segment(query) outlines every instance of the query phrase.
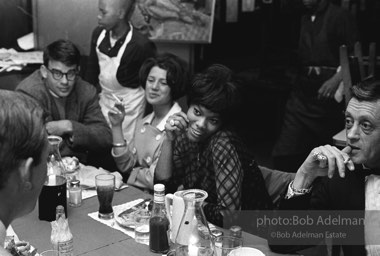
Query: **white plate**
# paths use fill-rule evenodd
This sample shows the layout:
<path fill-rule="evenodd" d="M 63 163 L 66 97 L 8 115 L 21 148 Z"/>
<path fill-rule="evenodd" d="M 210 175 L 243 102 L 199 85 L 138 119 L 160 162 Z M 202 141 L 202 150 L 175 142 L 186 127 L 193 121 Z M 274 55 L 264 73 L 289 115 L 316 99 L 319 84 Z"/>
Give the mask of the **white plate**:
<path fill-rule="evenodd" d="M 259 250 L 254 248 L 248 247 L 242 247 L 237 249 L 236 249 L 232 251 L 227 255 L 230 256 L 264 256 L 266 255 Z"/>
<path fill-rule="evenodd" d="M 124 217 L 115 216 L 115 221 L 122 227 L 130 229 L 134 229 L 135 227 L 134 223 L 133 216 L 134 213 L 130 213 L 126 218 L 126 215 L 123 215 Z"/>
<path fill-rule="evenodd" d="M 148 198 L 146 199 L 138 199 L 132 202 L 126 204 L 119 207 L 114 208 L 115 218 L 114 216 L 115 221 L 119 224 L 119 226 L 130 229 L 134 229 L 134 213 L 142 208 L 145 208 L 147 203 L 148 203 L 152 200 Z M 125 213 L 125 211 L 130 211 L 129 213 Z M 122 214 L 122 217 L 118 216 Z"/>

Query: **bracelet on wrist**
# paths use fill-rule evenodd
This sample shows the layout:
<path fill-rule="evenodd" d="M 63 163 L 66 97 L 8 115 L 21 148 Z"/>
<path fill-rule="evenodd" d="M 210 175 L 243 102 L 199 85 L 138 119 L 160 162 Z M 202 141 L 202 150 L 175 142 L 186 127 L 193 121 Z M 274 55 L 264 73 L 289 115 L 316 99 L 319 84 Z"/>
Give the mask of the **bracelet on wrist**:
<path fill-rule="evenodd" d="M 127 145 L 126 140 L 123 141 L 125 142 L 119 143 L 114 143 L 112 144 L 114 148 L 115 147 L 126 147 Z"/>
<path fill-rule="evenodd" d="M 304 195 L 311 192 L 312 187 L 305 189 L 306 188 L 300 189 L 295 189 L 293 186 L 293 185 L 294 179 L 293 182 L 292 180 L 288 186 L 287 195 L 286 193 L 285 199 L 289 199 L 293 197 L 298 196 Z"/>
<path fill-rule="evenodd" d="M 294 193 L 299 194 L 303 194 L 310 193 L 312 188 L 310 187 L 311 188 L 306 188 L 298 189 L 294 188 L 293 183 L 294 183 L 294 179 L 292 182 L 291 180 L 290 187 L 293 191 Z"/>

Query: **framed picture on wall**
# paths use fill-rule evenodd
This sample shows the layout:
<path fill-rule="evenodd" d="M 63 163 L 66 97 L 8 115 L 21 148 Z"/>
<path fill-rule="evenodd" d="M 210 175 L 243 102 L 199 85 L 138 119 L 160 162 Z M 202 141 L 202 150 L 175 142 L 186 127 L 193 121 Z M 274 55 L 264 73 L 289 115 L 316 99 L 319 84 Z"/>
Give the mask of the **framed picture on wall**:
<path fill-rule="evenodd" d="M 215 0 L 137 0 L 137 4 L 132 19 L 133 25 L 143 33 L 148 35 L 148 37 L 154 41 L 168 41 L 192 43 L 211 43 L 215 6 Z"/>

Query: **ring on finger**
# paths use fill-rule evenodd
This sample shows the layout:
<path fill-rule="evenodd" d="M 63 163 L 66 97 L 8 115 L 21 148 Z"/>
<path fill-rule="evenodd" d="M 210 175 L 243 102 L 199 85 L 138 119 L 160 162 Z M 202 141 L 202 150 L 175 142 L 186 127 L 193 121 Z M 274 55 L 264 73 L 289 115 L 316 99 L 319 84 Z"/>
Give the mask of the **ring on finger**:
<path fill-rule="evenodd" d="M 313 156 L 315 160 L 322 161 L 328 160 L 327 159 L 327 157 L 320 151 L 315 151 L 314 153 L 313 151 Z"/>
<path fill-rule="evenodd" d="M 171 119 L 169 122 L 170 125 L 173 126 L 175 125 L 175 123 L 174 119 Z"/>

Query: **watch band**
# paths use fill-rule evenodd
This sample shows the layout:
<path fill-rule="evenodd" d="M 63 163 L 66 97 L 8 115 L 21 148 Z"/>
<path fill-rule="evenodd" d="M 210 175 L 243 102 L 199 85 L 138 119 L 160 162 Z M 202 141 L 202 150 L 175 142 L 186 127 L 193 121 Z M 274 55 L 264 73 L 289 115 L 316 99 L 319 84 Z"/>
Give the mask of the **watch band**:
<path fill-rule="evenodd" d="M 304 195 L 311 192 L 312 188 L 312 187 L 305 189 L 307 188 L 300 189 L 296 189 L 293 187 L 293 183 L 294 181 L 295 180 L 291 181 L 288 187 L 288 189 L 287 193 L 285 197 L 287 199 L 289 199 L 295 196 L 299 196 Z"/>

